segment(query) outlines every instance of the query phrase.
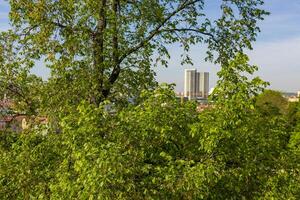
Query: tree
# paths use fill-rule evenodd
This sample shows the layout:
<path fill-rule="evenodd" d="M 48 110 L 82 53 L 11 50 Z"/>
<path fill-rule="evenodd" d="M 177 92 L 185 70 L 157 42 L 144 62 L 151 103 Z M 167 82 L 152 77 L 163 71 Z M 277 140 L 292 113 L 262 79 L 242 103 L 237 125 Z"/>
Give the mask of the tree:
<path fill-rule="evenodd" d="M 75 0 L 59 1 L 43 0 L 35 1 L 31 0 L 19 1 L 11 0 L 10 4 L 11 8 L 10 17 L 14 32 L 9 32 L 12 41 L 1 46 L 11 45 L 14 52 L 18 52 L 12 62 L 6 55 L 0 69 L 4 71 L 6 67 L 19 59 L 18 63 L 23 63 L 22 68 L 31 69 L 34 60 L 43 60 L 51 71 L 51 75 L 47 83 L 44 83 L 42 95 L 38 98 L 45 106 L 38 110 L 47 110 L 47 106 L 57 111 L 71 105 L 78 105 L 81 100 L 87 100 L 97 105 L 107 99 L 118 101 L 137 96 L 142 89 L 155 87 L 154 73 L 150 66 L 155 63 L 167 66 L 169 55 L 166 44 L 180 43 L 187 53 L 191 44 L 204 43 L 208 45 L 208 60 L 218 63 L 223 63 L 234 57 L 236 53 L 246 48 L 251 49 L 251 42 L 255 40 L 258 31 L 257 22 L 263 19 L 267 12 L 258 7 L 263 4 L 263 0 L 237 1 L 233 0 L 220 2 L 221 16 L 218 20 L 212 20 L 209 15 L 205 14 L 205 0 L 178 0 L 174 1 L 166 0 L 161 1 L 149 0 L 134 1 L 130 0 L 103 0 L 99 1 L 87 0 L 73 1 Z M 183 58 L 183 62 L 190 63 L 190 57 Z M 10 95 L 11 99 L 18 94 L 14 93 Z M 3 36 L 9 33 L 2 33 Z M 24 58 L 28 62 L 23 62 Z M 20 69 L 16 69 L 17 74 Z"/>
<path fill-rule="evenodd" d="M 26 134 L 1 134 L 0 159 L 0 191 L 6 199 L 12 198 L 77 199 L 183 199 L 247 199 L 274 198 L 296 198 L 299 191 L 297 184 L 299 179 L 298 172 L 298 138 L 295 134 L 291 143 L 287 139 L 288 135 L 284 120 L 270 116 L 264 116 L 255 106 L 255 94 L 260 92 L 265 83 L 258 78 L 249 81 L 244 75 L 233 74 L 232 71 L 248 71 L 251 75 L 255 67 L 249 65 L 247 56 L 240 54 L 220 71 L 219 89 L 215 90 L 215 103 L 213 107 L 200 113 L 196 113 L 196 105 L 192 102 L 180 103 L 170 86 L 161 86 L 152 91 L 144 90 L 139 97 L 139 104 L 127 106 L 113 115 L 107 111 L 105 102 L 98 106 L 82 101 L 75 111 L 60 120 L 61 134 L 56 134 L 46 129 L 46 134 L 41 134 L 42 129 L 32 130 Z"/>
<path fill-rule="evenodd" d="M 54 134 L 42 135 L 42 129 L 37 130 L 33 130 L 24 134 L 15 133 L 6 131 L 0 131 L 0 153 L 1 157 L 0 162 L 0 194 L 2 199 L 46 199 L 50 199 L 51 193 L 49 186 L 51 182 L 54 179 L 57 165 L 61 159 L 60 144 L 58 135 Z"/>
<path fill-rule="evenodd" d="M 268 114 L 287 114 L 288 110 L 288 103 L 287 99 L 284 98 L 280 92 L 271 90 L 265 90 L 264 92 L 257 97 L 256 104 L 262 111 Z"/>
<path fill-rule="evenodd" d="M 299 199 L 299 131 L 290 132 L 282 114 L 263 113 L 257 104 L 257 96 L 268 85 L 258 77 L 248 79 L 258 68 L 248 63 L 249 59 L 243 52 L 243 48 L 250 48 L 258 30 L 256 23 L 267 13 L 258 7 L 264 2 L 257 0 L 223 0 L 221 4 L 222 16 L 214 22 L 204 15 L 204 0 L 157 1 L 151 0 L 132 1 L 128 0 L 74 1 L 27 0 L 21 1 L 11 0 L 11 18 L 14 30 L 0 34 L 0 55 L 1 92 L 15 100 L 18 110 L 31 115 L 45 114 L 49 119 L 53 117 L 58 131 L 42 126 L 32 127 L 21 133 L 0 132 L 0 196 L 6 199 L 208 199 L 260 199 L 264 198 Z M 220 64 L 219 80 L 212 96 L 214 106 L 198 114 L 194 102 L 180 102 L 170 86 L 156 86 L 150 66 L 156 51 L 162 64 L 167 64 L 164 56 L 169 56 L 165 44 L 180 41 L 187 52 L 190 45 L 200 42 L 208 44 L 208 59 Z M 45 60 L 52 73 L 46 83 L 29 72 L 36 58 Z M 112 114 L 107 107 L 113 105 L 122 105 L 129 97 L 136 97 L 136 104 L 128 104 Z M 123 93 L 129 87 L 129 93 Z M 190 62 L 188 57 L 183 61 Z"/>
<path fill-rule="evenodd" d="M 298 102 L 289 102 L 288 106 L 287 115 L 287 119 L 290 127 L 292 128 L 296 128 L 297 124 L 299 124 L 300 120 L 300 103 Z"/>

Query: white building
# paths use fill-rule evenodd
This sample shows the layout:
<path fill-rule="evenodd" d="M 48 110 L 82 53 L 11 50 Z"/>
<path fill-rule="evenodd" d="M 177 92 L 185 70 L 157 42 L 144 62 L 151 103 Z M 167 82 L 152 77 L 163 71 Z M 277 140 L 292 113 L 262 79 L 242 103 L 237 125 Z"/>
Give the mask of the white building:
<path fill-rule="evenodd" d="M 197 72 L 197 70 L 195 69 L 186 69 L 185 71 L 184 90 L 184 97 L 188 97 L 190 99 L 203 98 L 207 98 L 209 93 L 209 73 L 207 72 Z"/>
<path fill-rule="evenodd" d="M 187 98 L 192 99 L 196 97 L 196 85 L 197 73 L 196 69 L 186 69 L 185 72 L 184 89 L 184 97 L 189 97 Z"/>

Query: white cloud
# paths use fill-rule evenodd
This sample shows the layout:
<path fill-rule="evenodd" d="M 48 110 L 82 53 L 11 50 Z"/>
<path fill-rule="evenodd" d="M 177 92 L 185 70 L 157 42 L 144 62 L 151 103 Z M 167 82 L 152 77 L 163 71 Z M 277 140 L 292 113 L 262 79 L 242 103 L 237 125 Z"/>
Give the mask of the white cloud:
<path fill-rule="evenodd" d="M 279 41 L 267 42 L 262 42 L 258 43 L 254 46 L 254 50 L 248 53 L 250 58 L 251 62 L 259 66 L 260 68 L 258 74 L 265 80 L 271 82 L 271 88 L 280 90 L 289 91 L 296 91 L 300 89 L 300 37 L 296 37 Z"/>
<path fill-rule="evenodd" d="M 270 82 L 270 88 L 278 90 L 294 92 L 300 90 L 300 35 L 299 37 L 282 40 L 272 41 L 265 41 L 257 42 L 254 46 L 254 50 L 247 52 L 250 58 L 251 63 L 259 66 L 259 70 L 256 74 L 266 81 Z M 210 72 L 210 87 L 214 87 L 217 80 L 216 74 L 219 68 L 210 63 L 204 62 L 205 52 L 206 48 L 203 44 L 199 46 L 196 46 L 191 49 L 191 55 L 193 58 L 195 65 L 193 66 L 181 66 L 180 61 L 180 52 L 178 47 L 174 47 L 170 49 L 171 56 L 171 60 L 168 68 L 161 68 L 163 67 L 156 68 L 157 74 L 157 78 L 158 82 L 177 83 L 176 91 L 183 91 L 184 68 L 196 68 L 200 71 L 206 71 Z"/>

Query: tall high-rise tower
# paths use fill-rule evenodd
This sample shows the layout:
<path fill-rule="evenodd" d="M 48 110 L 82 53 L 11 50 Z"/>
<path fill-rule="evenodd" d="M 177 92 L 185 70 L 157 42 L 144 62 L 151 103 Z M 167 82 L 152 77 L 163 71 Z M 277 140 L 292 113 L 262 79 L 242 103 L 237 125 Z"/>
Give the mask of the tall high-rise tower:
<path fill-rule="evenodd" d="M 209 73 L 207 72 L 200 72 L 198 73 L 199 75 L 199 84 L 198 97 L 206 98 L 208 97 L 209 89 Z"/>
<path fill-rule="evenodd" d="M 197 70 L 195 69 L 186 69 L 185 72 L 184 92 L 184 96 L 189 98 L 190 99 L 203 98 L 207 98 L 208 97 L 209 89 L 209 73 L 207 72 L 197 72 Z"/>
<path fill-rule="evenodd" d="M 184 96 L 190 98 L 188 99 L 195 98 L 196 96 L 196 88 L 197 84 L 196 79 L 197 73 L 196 69 L 187 69 L 185 70 L 185 74 L 184 91 Z"/>

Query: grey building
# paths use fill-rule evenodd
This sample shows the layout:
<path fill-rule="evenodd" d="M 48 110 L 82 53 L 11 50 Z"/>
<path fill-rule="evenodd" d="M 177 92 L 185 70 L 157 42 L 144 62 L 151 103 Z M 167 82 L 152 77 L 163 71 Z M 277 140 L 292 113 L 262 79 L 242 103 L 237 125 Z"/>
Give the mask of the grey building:
<path fill-rule="evenodd" d="M 184 97 L 186 97 L 190 99 L 205 98 L 209 97 L 208 96 L 209 90 L 209 73 L 207 72 L 197 72 L 197 70 L 195 69 L 186 69 L 185 71 L 184 90 Z"/>
<path fill-rule="evenodd" d="M 185 72 L 184 89 L 184 97 L 189 97 L 187 98 L 191 99 L 196 97 L 196 90 L 197 92 L 196 85 L 197 87 L 196 81 L 197 77 L 197 73 L 196 69 L 186 69 Z"/>
<path fill-rule="evenodd" d="M 208 98 L 209 90 L 209 73 L 207 72 L 198 72 L 199 80 L 199 84 L 198 97 L 207 98 Z"/>

